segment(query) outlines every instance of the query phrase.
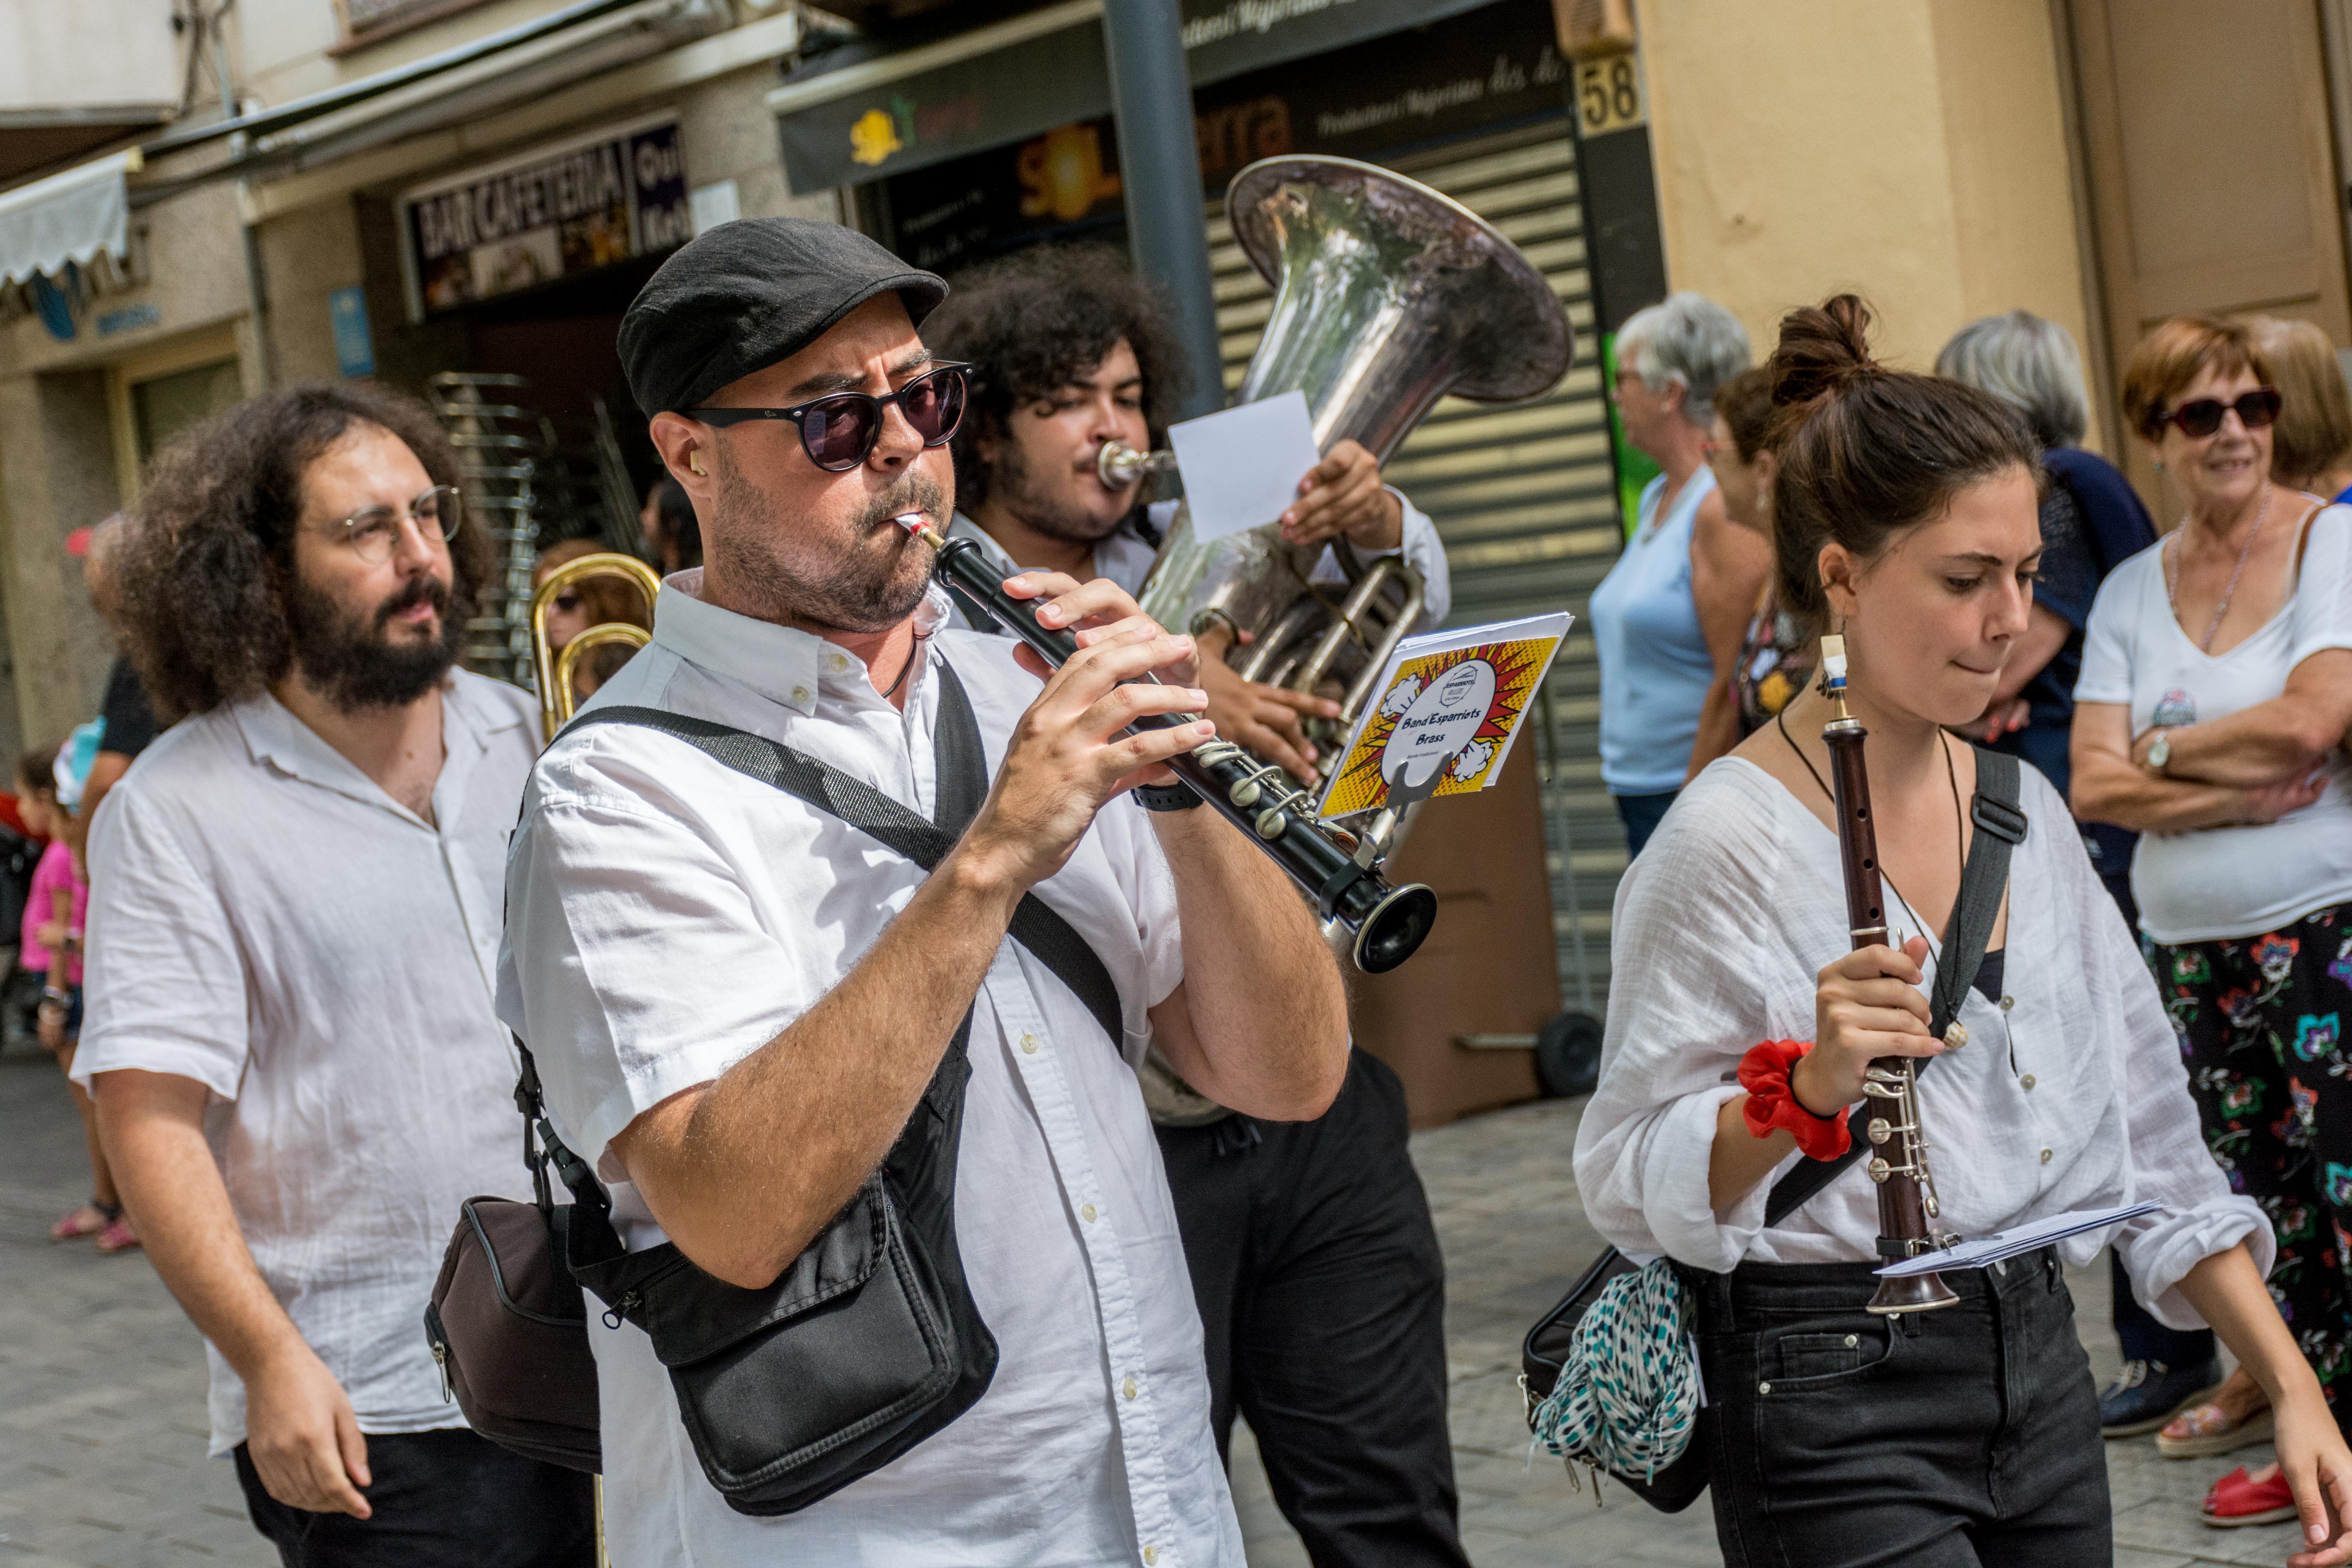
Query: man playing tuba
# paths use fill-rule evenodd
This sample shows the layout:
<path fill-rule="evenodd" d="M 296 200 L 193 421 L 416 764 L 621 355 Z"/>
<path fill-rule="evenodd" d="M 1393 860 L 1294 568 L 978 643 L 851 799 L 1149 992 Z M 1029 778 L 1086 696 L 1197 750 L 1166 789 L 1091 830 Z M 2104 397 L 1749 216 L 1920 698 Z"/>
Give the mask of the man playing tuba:
<path fill-rule="evenodd" d="M 1205 1331 L 1216 1441 L 1224 1452 L 1237 1407 L 1258 1439 L 1276 1498 L 1318 1563 L 1462 1564 L 1445 1416 L 1443 1265 L 1425 1197 L 1407 1155 L 1403 1088 L 1383 1062 L 1355 1049 L 1341 1096 L 1323 1118 L 1305 1122 L 1257 1121 L 1193 1092 L 1154 1050 L 1143 1074 Z M 1009 574 L 1039 568 L 1139 589 L 1178 503 L 1145 503 L 1140 479 L 1110 489 L 1097 466 L 1106 443 L 1152 447 L 1185 369 L 1149 289 L 1105 248 L 1040 246 L 967 277 L 925 327 L 933 351 L 972 363 L 972 405 L 952 445 L 960 509 L 951 533 L 978 542 Z M 1402 553 L 1425 582 L 1422 630 L 1444 619 L 1451 597 L 1444 553 L 1431 521 L 1382 482 L 1371 453 L 1344 438 L 1302 480 L 1281 532 L 1294 546 L 1344 539 L 1361 556 Z M 1242 679 L 1223 660 L 1228 631 L 1203 631 L 1199 679 L 1218 731 L 1306 780 L 1318 758 L 1301 721 L 1339 715 L 1329 699 Z M 1315 579 L 1340 586 L 1344 577 L 1328 548 Z"/>

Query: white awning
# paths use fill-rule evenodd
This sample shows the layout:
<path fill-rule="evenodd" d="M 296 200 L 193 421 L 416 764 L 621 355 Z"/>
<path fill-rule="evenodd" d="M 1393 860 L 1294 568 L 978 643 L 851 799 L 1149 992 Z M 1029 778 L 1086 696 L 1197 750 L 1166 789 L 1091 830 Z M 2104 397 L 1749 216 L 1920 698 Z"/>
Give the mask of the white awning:
<path fill-rule="evenodd" d="M 70 263 L 88 270 L 105 256 L 121 267 L 129 259 L 129 201 L 124 177 L 141 167 L 141 156 L 136 149 L 103 157 L 0 195 L 0 289 L 12 289 L 28 282 L 38 273 L 59 280 Z"/>

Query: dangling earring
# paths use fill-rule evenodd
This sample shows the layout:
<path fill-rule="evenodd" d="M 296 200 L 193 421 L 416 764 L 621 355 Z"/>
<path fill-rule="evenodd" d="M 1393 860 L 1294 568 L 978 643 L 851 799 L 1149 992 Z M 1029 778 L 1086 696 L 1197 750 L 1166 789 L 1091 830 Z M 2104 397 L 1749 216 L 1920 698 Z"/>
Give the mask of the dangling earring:
<path fill-rule="evenodd" d="M 689 452 L 688 466 L 691 472 L 698 477 L 707 477 L 698 450 Z"/>

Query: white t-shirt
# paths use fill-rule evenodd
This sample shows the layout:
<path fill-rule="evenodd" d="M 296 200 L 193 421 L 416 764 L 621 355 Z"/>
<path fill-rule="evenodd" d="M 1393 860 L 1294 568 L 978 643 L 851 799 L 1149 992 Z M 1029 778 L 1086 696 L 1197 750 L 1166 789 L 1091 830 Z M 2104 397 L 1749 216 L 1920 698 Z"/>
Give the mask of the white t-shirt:
<path fill-rule="evenodd" d="M 1120 1563 L 1241 1568 L 1242 1542 L 1212 1435 L 1201 1329 L 1160 1157 L 1134 1070 L 1150 1037 L 1148 1014 L 1182 978 L 1174 883 L 1145 811 L 1125 796 L 1104 807 L 1063 868 L 1033 889 L 1088 941 L 1120 992 L 1125 1037 L 1114 1045 L 1085 1005 L 1016 942 L 1002 944 L 975 999 L 954 1208 L 958 1247 L 976 1306 L 999 1343 L 1000 1363 L 986 1394 L 951 1425 L 890 1464 L 799 1513 L 761 1519 L 733 1512 L 702 1475 L 649 1338 L 633 1324 L 590 1327 L 600 1374 L 607 1532 L 614 1562 L 634 1568 L 953 1564 L 1034 1568 Z M 924 870 L 836 818 L 655 731 L 607 724 L 566 736 L 538 764 L 511 855 L 499 1011 L 531 1046 L 554 1125 L 612 1184 L 616 1216 L 633 1249 L 664 1237 L 607 1150 L 611 1138 L 641 1113 L 763 1047 L 840 982 L 919 887 Z M 590 703 L 658 707 L 761 734 L 859 778 L 928 817 L 936 797 L 934 736 L 941 663 L 951 662 L 971 702 L 992 775 L 1040 683 L 1017 667 L 1008 640 L 943 626 L 945 599 L 934 589 L 916 624 L 932 637 L 907 683 L 904 711 L 879 697 L 862 660 L 830 642 L 702 603 L 698 570 L 670 577 L 657 598 L 653 639 Z"/>
<path fill-rule="evenodd" d="M 1580 1123 L 1573 1159 L 1577 1184 L 1595 1229 L 1628 1253 L 1664 1254 L 1717 1273 L 1741 1263 L 1876 1262 L 1876 1191 L 1859 1161 L 1777 1227 L 1762 1226 L 1769 1187 L 1803 1157 L 1794 1152 L 1741 1201 L 1718 1215 L 1708 1194 L 1709 1162 L 1722 1104 L 1738 1094 L 1737 1066 L 1757 1041 L 1813 1037 L 1817 972 L 1852 948 L 1836 836 L 1779 782 L 1740 756 L 1716 760 L 1685 790 L 1619 886 L 1612 925 L 1612 989 L 1599 1086 Z M 2037 769 L 2021 769 L 2027 837 L 2012 853 L 2002 1004 L 1969 988 L 1959 1015 L 1971 1041 L 1923 1070 L 1917 1091 L 1944 1224 L 1977 1237 L 2071 1211 L 2155 1200 L 2159 1211 L 2059 1244 L 2069 1264 L 2081 1267 L 2112 1238 L 2143 1304 L 2177 1329 L 2200 1326 L 2177 1284 L 2200 1260 L 2242 1240 L 2266 1274 L 2275 1247 L 2271 1226 L 2253 1201 L 2233 1194 L 2205 1147 L 2174 1034 L 2148 968 L 2089 860 L 2063 802 Z M 1889 924 L 1937 940 L 1889 886 Z"/>
<path fill-rule="evenodd" d="M 241 1232 L 265 1282 L 351 1399 L 362 1432 L 400 1433 L 465 1426 L 427 1352 L 421 1319 L 462 1201 L 476 1194 L 530 1196 L 513 1091 L 518 1063 L 493 1006 L 506 845 L 536 748 L 536 712 L 523 691 L 461 670 L 445 691 L 443 765 L 432 801 L 437 826 L 408 811 L 268 695 L 184 721 L 152 744 L 110 794 L 92 832 L 88 1007 L 75 1079 L 129 1068 L 193 1079 L 211 1091 L 205 1129 Z M 246 1436 L 245 1389 L 210 1344 L 211 1452 L 226 1454 Z"/>
<path fill-rule="evenodd" d="M 2352 507 L 2329 506 L 2309 522 L 2296 588 L 2285 605 L 2253 636 L 2216 657 L 2203 653 L 2181 628 L 2167 597 L 2163 540 L 2117 566 L 2099 589 L 2087 628 L 2075 700 L 2128 704 L 2131 731 L 2216 720 L 2278 698 L 2295 666 L 2322 649 L 2352 648 Z M 2144 931 L 2157 942 L 2174 943 L 2257 935 L 2352 898 L 2352 760 L 2340 746 L 2328 754 L 2329 781 L 2318 801 L 2272 824 L 2140 836 L 2130 877 Z"/>

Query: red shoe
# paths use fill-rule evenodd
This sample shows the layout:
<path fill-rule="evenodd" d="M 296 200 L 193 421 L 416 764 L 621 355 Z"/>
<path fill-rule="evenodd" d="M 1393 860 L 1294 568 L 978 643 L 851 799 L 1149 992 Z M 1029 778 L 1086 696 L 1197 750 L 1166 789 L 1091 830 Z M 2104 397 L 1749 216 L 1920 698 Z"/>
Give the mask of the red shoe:
<path fill-rule="evenodd" d="M 2200 1516 L 2205 1524 L 2221 1529 L 2273 1524 L 2294 1519 L 2298 1514 L 2290 1487 L 2280 1470 L 2263 1482 L 2251 1481 L 2245 1467 L 2241 1467 L 2215 1483 L 2204 1500 Z"/>
<path fill-rule="evenodd" d="M 142 1245 L 127 1216 L 114 1218 L 98 1237 L 95 1245 L 98 1251 L 110 1254 L 140 1248 Z"/>

